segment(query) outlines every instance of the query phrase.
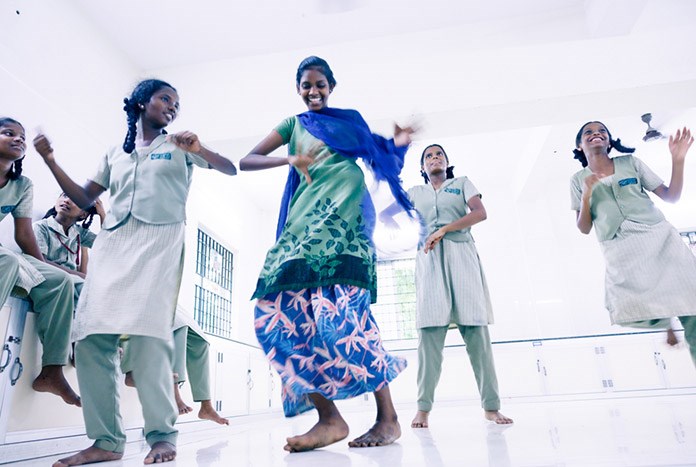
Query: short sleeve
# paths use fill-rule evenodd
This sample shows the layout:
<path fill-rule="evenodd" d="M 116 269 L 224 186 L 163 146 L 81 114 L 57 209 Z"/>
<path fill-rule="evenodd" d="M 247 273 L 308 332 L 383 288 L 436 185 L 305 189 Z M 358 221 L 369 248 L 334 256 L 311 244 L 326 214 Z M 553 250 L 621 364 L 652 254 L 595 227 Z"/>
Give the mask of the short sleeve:
<path fill-rule="evenodd" d="M 658 176 L 644 163 L 639 159 L 633 156 L 634 167 L 640 179 L 642 186 L 647 190 L 652 192 L 657 188 L 665 182 Z"/>
<path fill-rule="evenodd" d="M 211 168 L 208 162 L 201 156 L 196 154 L 190 153 L 185 153 L 186 161 L 187 165 L 194 165 L 199 167 L 208 169 Z"/>
<path fill-rule="evenodd" d="M 88 229 L 82 228 L 80 226 L 79 231 L 81 245 L 88 248 L 92 248 L 94 242 L 96 238 L 96 234 Z"/>
<path fill-rule="evenodd" d="M 288 144 L 289 141 L 294 130 L 295 125 L 296 121 L 296 117 L 295 116 L 284 119 L 280 124 L 275 127 L 275 131 L 277 131 L 280 135 L 284 144 Z"/>
<path fill-rule="evenodd" d="M 582 190 L 580 184 L 579 177 L 575 174 L 570 180 L 570 200 L 571 210 L 580 211 L 581 207 L 581 202 Z"/>
<path fill-rule="evenodd" d="M 481 194 L 475 186 L 468 178 L 469 177 L 464 177 L 463 184 L 464 199 L 467 204 L 469 200 L 477 195 L 480 199 L 482 196 Z"/>
<path fill-rule="evenodd" d="M 108 160 L 108 154 L 106 154 L 100 161 L 99 165 L 97 169 L 96 173 L 90 180 L 106 189 L 108 189 L 110 185 L 110 168 Z"/>
<path fill-rule="evenodd" d="M 43 256 L 48 256 L 49 237 L 48 239 L 49 232 L 47 227 L 45 223 L 41 221 L 33 223 L 32 227 L 33 229 L 37 244 Z"/>
<path fill-rule="evenodd" d="M 29 178 L 21 177 L 17 181 L 21 183 L 20 188 L 19 198 L 15 208 L 12 212 L 13 218 L 32 218 L 33 214 L 33 184 Z"/>

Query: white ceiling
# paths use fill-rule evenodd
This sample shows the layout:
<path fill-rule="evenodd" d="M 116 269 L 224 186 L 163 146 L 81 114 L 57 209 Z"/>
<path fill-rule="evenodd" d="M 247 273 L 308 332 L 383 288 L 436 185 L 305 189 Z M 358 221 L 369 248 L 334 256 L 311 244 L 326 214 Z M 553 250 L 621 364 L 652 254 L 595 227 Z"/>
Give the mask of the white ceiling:
<path fill-rule="evenodd" d="M 607 13 L 607 7 L 600 4 L 626 3 L 626 0 L 528 0 L 523 2 L 504 0 L 258 0 L 251 1 L 221 0 L 175 0 L 161 1 L 121 0 L 117 1 L 77 0 L 76 3 L 95 25 L 141 69 L 153 69 L 340 43 L 424 31 L 435 31 L 447 28 L 488 28 L 514 21 L 537 29 L 543 23 L 554 23 L 564 27 L 555 29 L 560 36 L 548 37 L 549 42 L 577 30 L 578 26 L 599 13 Z M 499 43 L 515 44 L 521 39 L 514 30 L 507 34 L 502 30 Z M 640 13 L 647 2 L 640 0 L 631 0 L 631 9 Z"/>

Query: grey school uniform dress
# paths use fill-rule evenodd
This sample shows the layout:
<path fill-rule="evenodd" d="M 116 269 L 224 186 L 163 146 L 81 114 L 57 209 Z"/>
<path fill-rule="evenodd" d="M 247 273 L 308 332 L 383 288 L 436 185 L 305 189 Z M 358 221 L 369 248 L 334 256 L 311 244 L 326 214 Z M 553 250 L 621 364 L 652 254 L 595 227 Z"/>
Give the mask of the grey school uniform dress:
<path fill-rule="evenodd" d="M 88 436 L 95 441 L 96 446 L 109 451 L 123 452 L 126 438 L 118 408 L 118 343 L 120 335 L 129 334 L 129 348 L 138 358 L 133 359 L 133 373 L 143 410 L 146 440 L 151 446 L 161 440 L 175 444 L 177 432 L 174 425 L 178 412 L 174 400 L 172 382 L 172 327 L 183 267 L 185 206 L 194 165 L 209 168 L 207 162 L 199 156 L 184 152 L 161 135 L 148 147 L 138 148 L 128 155 L 118 146 L 105 155 L 92 181 L 109 190 L 111 208 L 94 243 L 87 276 L 77 308 L 74 329 L 78 375 Z"/>
<path fill-rule="evenodd" d="M 490 339 L 487 326 L 493 322 L 492 308 L 486 280 L 470 229 L 448 232 L 433 250 L 426 254 L 420 245 L 416 259 L 416 324 L 419 333 L 418 410 L 428 412 L 432 409 L 435 388 L 440 377 L 445 336 L 450 324 L 455 324 L 463 337 L 481 396 L 482 406 L 485 410 L 500 410 L 500 401 Z M 437 191 L 429 183 L 408 189 L 409 197 L 427 226 L 427 236 L 469 213 L 467 201 L 481 194 L 466 176 L 446 180 Z"/>
<path fill-rule="evenodd" d="M 81 247 L 91 248 L 96 237 L 95 233 L 76 224 L 69 227 L 67 235 L 62 225 L 51 216 L 33 223 L 33 230 L 40 250 L 46 259 L 73 271 L 77 270 L 82 257 Z M 69 275 L 74 284 L 75 292 L 74 300 L 77 304 L 84 281 L 79 275 Z"/>
<path fill-rule="evenodd" d="M 594 228 L 605 258 L 606 267 L 605 282 L 605 302 L 612 324 L 635 327 L 666 327 L 671 317 L 678 317 L 685 329 L 686 339 L 689 344 L 692 357 L 696 365 L 696 270 L 696 258 L 677 232 L 650 199 L 647 193 L 662 185 L 663 181 L 636 157 L 628 155 L 613 157 L 615 174 L 595 184 L 590 201 L 590 210 Z M 592 173 L 589 168 L 585 168 L 571 176 L 571 208 L 579 212 L 584 179 Z"/>
<path fill-rule="evenodd" d="M 63 271 L 26 254 L 19 254 L 0 246 L 0 306 L 4 303 L 13 289 L 29 296 L 32 301 L 33 309 L 37 314 L 36 327 L 39 338 L 43 346 L 42 366 L 57 365 L 65 365 L 68 360 L 73 309 L 74 310 L 73 289 L 69 274 Z M 17 180 L 10 180 L 4 187 L 0 188 L 0 222 L 10 213 L 15 218 L 32 218 L 33 190 L 32 181 L 21 175 Z"/>

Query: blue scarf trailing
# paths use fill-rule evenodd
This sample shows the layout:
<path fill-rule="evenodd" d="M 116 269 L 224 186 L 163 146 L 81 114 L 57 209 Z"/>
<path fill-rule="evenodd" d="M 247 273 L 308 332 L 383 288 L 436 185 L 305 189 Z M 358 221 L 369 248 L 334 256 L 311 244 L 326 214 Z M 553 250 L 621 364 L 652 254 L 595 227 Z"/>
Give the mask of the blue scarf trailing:
<path fill-rule="evenodd" d="M 350 109 L 326 108 L 317 111 L 309 111 L 298 115 L 299 122 L 311 135 L 323 142 L 334 151 L 346 157 L 356 158 L 360 157 L 371 170 L 378 181 L 386 181 L 389 185 L 392 194 L 400 206 L 411 216 L 414 208 L 402 186 L 399 175 L 403 167 L 407 146 L 401 147 L 395 146 L 394 141 L 372 133 L 360 113 Z M 300 177 L 294 167 L 290 166 L 281 204 L 276 235 L 276 239 L 280 236 L 286 223 L 290 202 L 300 183 Z M 366 219 L 366 224 L 372 224 L 375 219 Z M 374 210 L 370 216 L 374 217 Z"/>

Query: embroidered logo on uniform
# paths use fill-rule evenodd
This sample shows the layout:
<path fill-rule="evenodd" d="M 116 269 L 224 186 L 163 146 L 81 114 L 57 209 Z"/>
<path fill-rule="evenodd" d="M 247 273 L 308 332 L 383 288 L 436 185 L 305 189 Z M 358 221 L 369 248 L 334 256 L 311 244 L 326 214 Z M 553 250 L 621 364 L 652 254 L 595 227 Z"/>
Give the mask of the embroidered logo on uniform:
<path fill-rule="evenodd" d="M 0 212 L 4 214 L 6 214 L 10 213 L 14 211 L 16 207 L 15 205 L 8 205 L 0 207 Z"/>
<path fill-rule="evenodd" d="M 448 187 L 444 189 L 445 192 L 450 193 L 457 195 L 459 195 L 461 194 L 461 190 L 457 188 L 450 188 Z"/>
<path fill-rule="evenodd" d="M 639 183 L 638 182 L 636 178 L 625 178 L 627 179 L 623 179 L 618 182 L 619 186 L 625 186 L 635 184 Z"/>
<path fill-rule="evenodd" d="M 158 153 L 156 154 L 151 154 L 150 157 L 151 160 L 160 160 L 162 159 L 167 160 L 171 160 L 171 153 Z"/>

